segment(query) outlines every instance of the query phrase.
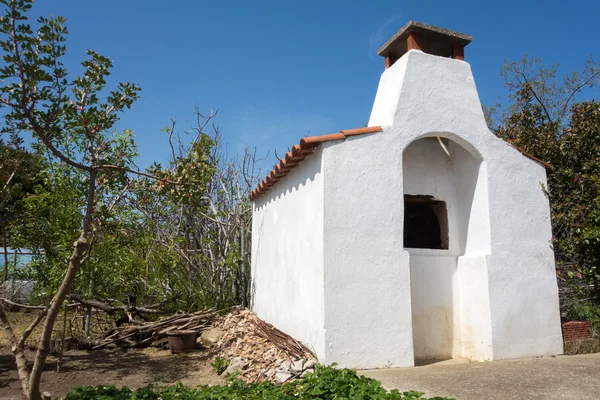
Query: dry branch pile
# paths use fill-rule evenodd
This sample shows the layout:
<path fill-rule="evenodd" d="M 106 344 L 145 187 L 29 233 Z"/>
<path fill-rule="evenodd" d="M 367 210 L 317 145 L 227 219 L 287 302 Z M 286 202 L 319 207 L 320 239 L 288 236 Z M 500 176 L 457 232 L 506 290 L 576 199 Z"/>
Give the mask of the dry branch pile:
<path fill-rule="evenodd" d="M 101 348 L 116 343 L 122 347 L 164 346 L 167 341 L 167 332 L 177 330 L 188 330 L 199 331 L 210 325 L 218 313 L 213 309 L 209 309 L 187 314 L 177 314 L 163 318 L 155 322 L 150 322 L 140 323 L 119 327 L 114 327 L 108 330 L 101 335 L 93 349 Z"/>
<path fill-rule="evenodd" d="M 224 330 L 225 334 L 217 344 L 217 355 L 228 359 L 230 363 L 227 373 L 239 372 L 240 378 L 248 382 L 256 382 L 266 380 L 282 382 L 298 377 L 314 368 L 315 362 L 315 355 L 301 343 L 269 324 L 261 320 L 251 311 L 243 309 L 238 311 L 234 311 L 215 323 L 215 326 Z"/>
<path fill-rule="evenodd" d="M 139 322 L 130 318 L 128 325 L 118 326 L 113 319 L 113 326 L 91 340 L 80 341 L 69 337 L 65 343 L 56 343 L 56 349 L 62 351 L 59 346 L 65 346 L 64 351 L 73 348 L 97 349 L 109 346 L 118 346 L 124 348 L 133 348 L 153 346 L 158 347 L 167 347 L 167 333 L 176 330 L 189 330 L 209 333 L 213 327 L 220 331 L 220 335 L 212 341 L 214 354 L 229 360 L 230 364 L 225 373 L 229 375 L 237 371 L 240 378 L 247 382 L 257 382 L 267 380 L 277 382 L 282 382 L 300 377 L 307 372 L 313 372 L 316 361 L 314 353 L 301 343 L 290 336 L 258 318 L 254 313 L 246 309 L 237 309 L 220 318 L 218 312 L 212 308 L 188 314 L 177 314 L 151 322 Z"/>

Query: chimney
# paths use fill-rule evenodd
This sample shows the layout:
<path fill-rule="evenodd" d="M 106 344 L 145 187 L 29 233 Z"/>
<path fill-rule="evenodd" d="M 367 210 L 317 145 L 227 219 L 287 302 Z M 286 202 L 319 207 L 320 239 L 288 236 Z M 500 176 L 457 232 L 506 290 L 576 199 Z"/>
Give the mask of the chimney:
<path fill-rule="evenodd" d="M 426 53 L 443 57 L 450 57 L 459 60 L 464 60 L 464 47 L 472 41 L 472 36 L 411 20 L 404 26 L 378 50 L 378 55 L 385 57 L 385 69 L 389 68 L 401 57 L 410 50 L 420 50 Z"/>

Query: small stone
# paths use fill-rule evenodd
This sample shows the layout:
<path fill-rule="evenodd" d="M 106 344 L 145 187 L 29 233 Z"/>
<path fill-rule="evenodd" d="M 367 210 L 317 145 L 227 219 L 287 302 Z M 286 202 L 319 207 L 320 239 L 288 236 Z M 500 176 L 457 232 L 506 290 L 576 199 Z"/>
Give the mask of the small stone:
<path fill-rule="evenodd" d="M 279 365 L 279 370 L 285 372 L 286 372 L 290 371 L 292 363 L 290 361 L 286 360 Z"/>
<path fill-rule="evenodd" d="M 241 358 L 242 357 L 236 357 L 232 359 L 231 358 L 229 365 L 225 371 L 224 370 L 223 375 L 227 377 L 228 376 L 232 375 L 237 372 L 239 372 L 242 368 L 244 364 Z"/>
<path fill-rule="evenodd" d="M 291 365 L 291 371 L 295 373 L 299 373 L 303 371 L 303 361 L 302 359 L 294 361 Z"/>
<path fill-rule="evenodd" d="M 225 335 L 225 331 L 219 328 L 212 328 L 208 329 L 205 329 L 200 336 L 197 341 L 201 344 L 206 347 L 212 347 Z"/>
<path fill-rule="evenodd" d="M 276 378 L 279 383 L 283 383 L 289 380 L 292 376 L 291 374 L 283 372 L 277 372 L 276 374 Z"/>
<path fill-rule="evenodd" d="M 313 369 L 314 368 L 316 364 L 316 360 L 312 359 L 311 359 L 309 360 L 308 360 L 304 363 L 303 368 L 305 370 L 309 369 Z"/>

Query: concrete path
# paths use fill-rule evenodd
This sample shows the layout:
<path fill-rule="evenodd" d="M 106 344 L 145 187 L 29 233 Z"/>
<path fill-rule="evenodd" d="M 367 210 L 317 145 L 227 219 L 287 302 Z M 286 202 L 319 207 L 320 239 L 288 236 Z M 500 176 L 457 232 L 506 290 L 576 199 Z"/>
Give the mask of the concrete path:
<path fill-rule="evenodd" d="M 588 355 L 565 356 L 484 362 L 473 362 L 452 360 L 444 362 L 411 368 L 372 370 L 360 372 L 364 375 L 379 380 L 388 389 L 398 389 L 402 391 L 413 390 L 425 392 L 428 397 L 435 396 L 453 397 L 459 400 L 486 400 L 531 399 L 550 400 L 559 399 L 596 400 L 600 399 L 600 354 L 586 354 Z"/>

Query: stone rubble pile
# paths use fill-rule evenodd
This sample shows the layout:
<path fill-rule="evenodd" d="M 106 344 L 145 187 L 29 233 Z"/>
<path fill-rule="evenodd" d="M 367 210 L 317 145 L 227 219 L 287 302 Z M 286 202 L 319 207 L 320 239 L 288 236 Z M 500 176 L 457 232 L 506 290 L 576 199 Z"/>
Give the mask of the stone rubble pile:
<path fill-rule="evenodd" d="M 230 361 L 224 375 L 230 375 L 237 372 L 242 380 L 253 383 L 266 380 L 281 383 L 304 376 L 306 373 L 314 371 L 316 360 L 312 352 L 300 343 L 287 335 L 261 320 L 253 312 L 243 309 L 234 311 L 215 322 L 214 328 L 206 330 L 200 338 L 201 343 L 206 346 L 213 345 L 216 353 L 214 357 L 222 357 Z"/>

